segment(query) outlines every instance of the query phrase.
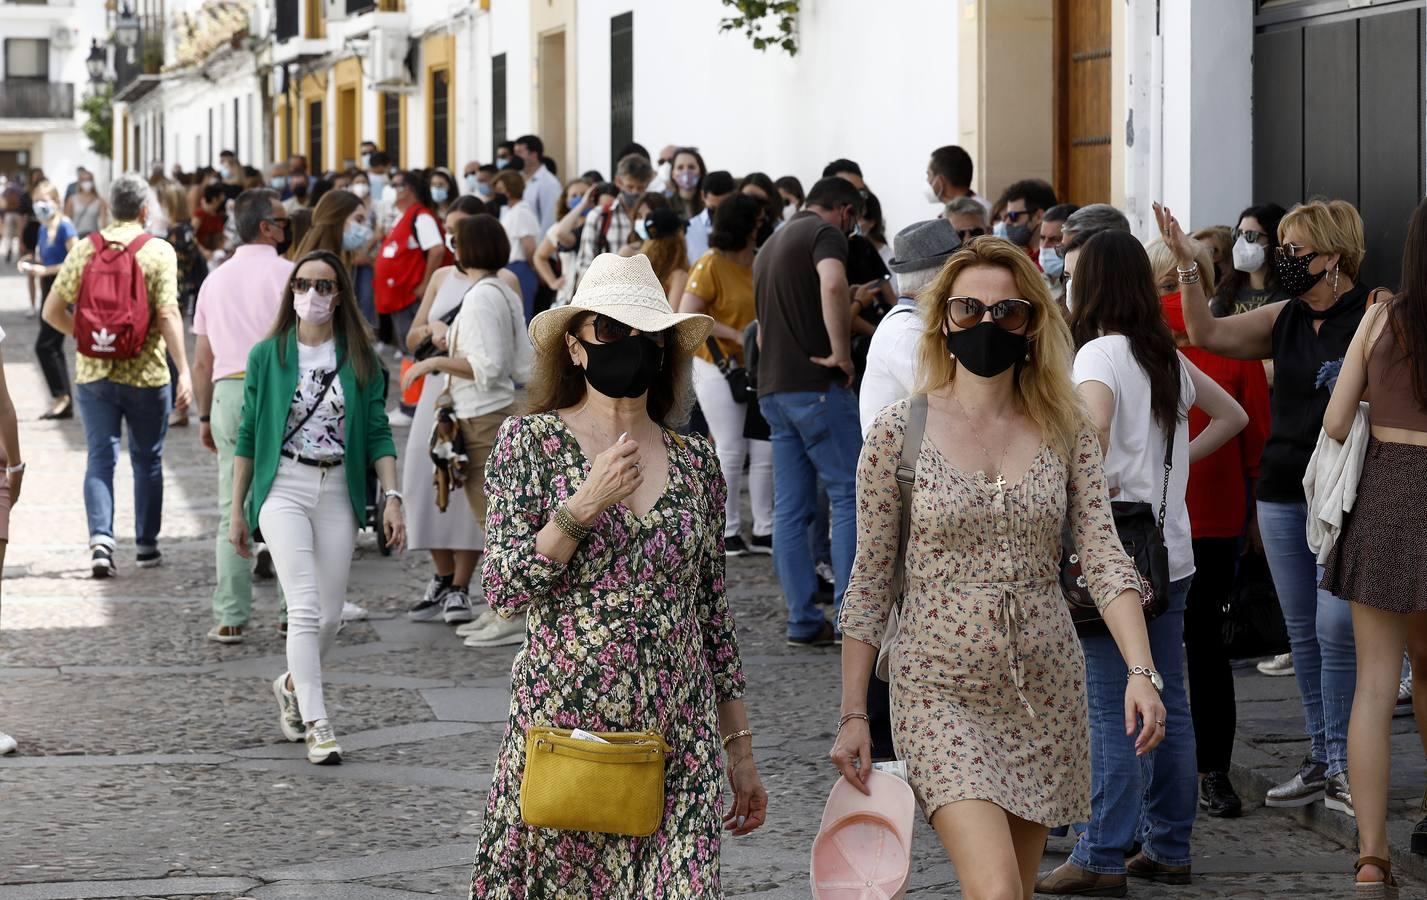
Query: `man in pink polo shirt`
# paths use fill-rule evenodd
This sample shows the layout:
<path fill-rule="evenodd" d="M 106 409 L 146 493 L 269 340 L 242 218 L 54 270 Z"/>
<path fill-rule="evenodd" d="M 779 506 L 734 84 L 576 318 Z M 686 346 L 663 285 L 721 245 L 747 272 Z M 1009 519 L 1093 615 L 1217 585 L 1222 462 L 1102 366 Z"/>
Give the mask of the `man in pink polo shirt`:
<path fill-rule="evenodd" d="M 244 370 L 251 347 L 269 335 L 295 264 L 278 254 L 289 243 L 289 218 L 277 191 L 259 187 L 242 192 L 234 202 L 233 215 L 241 243 L 226 262 L 207 276 L 199 290 L 193 325 L 197 337 L 193 370 L 194 389 L 200 418 L 200 440 L 219 457 L 218 496 L 220 520 L 215 541 L 217 580 L 213 601 L 216 623 L 207 636 L 218 643 L 240 643 L 250 616 L 252 601 L 252 577 L 247 561 L 238 555 L 227 539 L 230 518 L 234 456 L 244 394 Z"/>

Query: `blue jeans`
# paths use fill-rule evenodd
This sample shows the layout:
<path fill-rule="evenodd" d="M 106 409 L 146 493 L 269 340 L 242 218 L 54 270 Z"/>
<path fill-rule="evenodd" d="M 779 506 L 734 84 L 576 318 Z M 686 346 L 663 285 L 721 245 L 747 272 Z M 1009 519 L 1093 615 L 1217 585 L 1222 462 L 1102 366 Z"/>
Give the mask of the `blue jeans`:
<path fill-rule="evenodd" d="M 1318 587 L 1323 573 L 1306 541 L 1306 503 L 1257 502 L 1259 528 L 1277 595 L 1283 613 L 1293 655 L 1295 676 L 1304 707 L 1305 729 L 1311 741 L 1310 754 L 1314 761 L 1326 762 L 1329 776 L 1347 771 L 1347 732 L 1356 680 L 1356 657 L 1350 605 Z"/>
<path fill-rule="evenodd" d="M 1083 637 L 1090 720 L 1092 779 L 1092 817 L 1070 856 L 1070 863 L 1099 874 L 1124 874 L 1126 853 L 1138 839 L 1147 857 L 1166 866 L 1190 865 L 1190 839 L 1196 812 L 1198 785 L 1195 740 L 1187 696 L 1183 647 L 1184 615 L 1192 577 L 1171 583 L 1169 609 L 1148 624 L 1151 654 L 1165 684 L 1162 698 L 1166 709 L 1166 737 L 1154 751 L 1142 757 L 1135 756 L 1135 737 L 1124 734 L 1124 712 L 1127 666 L 1111 636 Z"/>
<path fill-rule="evenodd" d="M 113 514 L 114 510 L 113 475 L 120 447 L 122 425 L 127 422 L 129 453 L 133 473 L 136 547 L 140 551 L 156 549 L 162 518 L 163 484 L 162 455 L 171 407 L 169 386 L 139 388 L 121 384 L 106 379 L 77 385 L 75 396 L 85 431 L 88 454 L 84 483 L 84 498 L 88 523 L 90 546 L 114 547 Z"/>
<path fill-rule="evenodd" d="M 760 407 L 771 428 L 774 471 L 774 566 L 787 601 L 789 619 L 786 633 L 794 640 L 806 640 L 816 635 L 826 619 L 813 600 L 817 587 L 809 528 L 816 515 L 818 481 L 822 480 L 829 496 L 836 605 L 839 610 L 848 581 L 856 545 L 855 476 L 862 443 L 856 398 L 847 388 L 833 384 L 824 392 L 783 392 L 760 397 Z"/>
<path fill-rule="evenodd" d="M 364 317 L 374 330 L 377 326 L 378 322 L 374 298 L 374 271 L 372 265 L 366 264 L 353 267 L 353 273 L 354 291 L 357 297 L 359 307 Z"/>

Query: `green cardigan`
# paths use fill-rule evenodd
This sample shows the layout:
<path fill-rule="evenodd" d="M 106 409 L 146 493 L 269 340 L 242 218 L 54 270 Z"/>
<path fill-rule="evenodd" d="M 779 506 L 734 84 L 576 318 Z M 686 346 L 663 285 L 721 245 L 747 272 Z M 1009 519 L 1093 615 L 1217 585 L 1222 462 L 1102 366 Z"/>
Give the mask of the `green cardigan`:
<path fill-rule="evenodd" d="M 253 460 L 253 476 L 244 511 L 249 527 L 256 532 L 259 512 L 271 488 L 279 466 L 282 439 L 286 431 L 290 407 L 299 382 L 297 337 L 295 329 L 284 335 L 271 337 L 255 345 L 248 357 L 244 381 L 244 399 L 234 455 Z M 346 358 L 338 375 L 345 399 L 346 461 L 344 467 L 355 518 L 360 527 L 367 525 L 367 471 L 380 457 L 397 457 L 385 410 L 386 384 L 379 361 L 374 360 L 376 375 L 364 386 L 359 386 L 351 360 Z M 287 344 L 281 360 L 277 350 L 280 341 Z M 344 355 L 339 344 L 339 357 Z"/>

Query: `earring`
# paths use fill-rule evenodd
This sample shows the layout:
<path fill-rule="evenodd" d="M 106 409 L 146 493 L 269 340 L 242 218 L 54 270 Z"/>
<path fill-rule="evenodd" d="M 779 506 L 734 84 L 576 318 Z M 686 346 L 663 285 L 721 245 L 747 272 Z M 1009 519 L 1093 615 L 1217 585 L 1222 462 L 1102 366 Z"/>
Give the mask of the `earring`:
<path fill-rule="evenodd" d="M 1338 290 L 1339 268 L 1336 264 L 1333 271 L 1333 280 L 1331 289 L 1333 298 L 1335 303 L 1339 296 Z"/>

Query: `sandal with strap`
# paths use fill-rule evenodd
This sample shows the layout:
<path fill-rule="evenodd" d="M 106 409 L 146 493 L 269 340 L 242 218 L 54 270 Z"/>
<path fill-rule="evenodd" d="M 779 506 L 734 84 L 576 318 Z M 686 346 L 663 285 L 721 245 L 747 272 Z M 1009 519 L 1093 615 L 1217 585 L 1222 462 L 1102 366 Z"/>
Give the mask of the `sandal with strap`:
<path fill-rule="evenodd" d="M 1366 898 L 1385 898 L 1385 900 L 1396 900 L 1399 896 L 1399 886 L 1391 871 L 1391 861 L 1382 858 L 1365 856 L 1358 859 L 1355 865 L 1355 874 L 1365 866 L 1371 865 L 1380 869 L 1384 874 L 1383 880 L 1374 882 L 1355 882 L 1355 898 L 1362 900 Z"/>

